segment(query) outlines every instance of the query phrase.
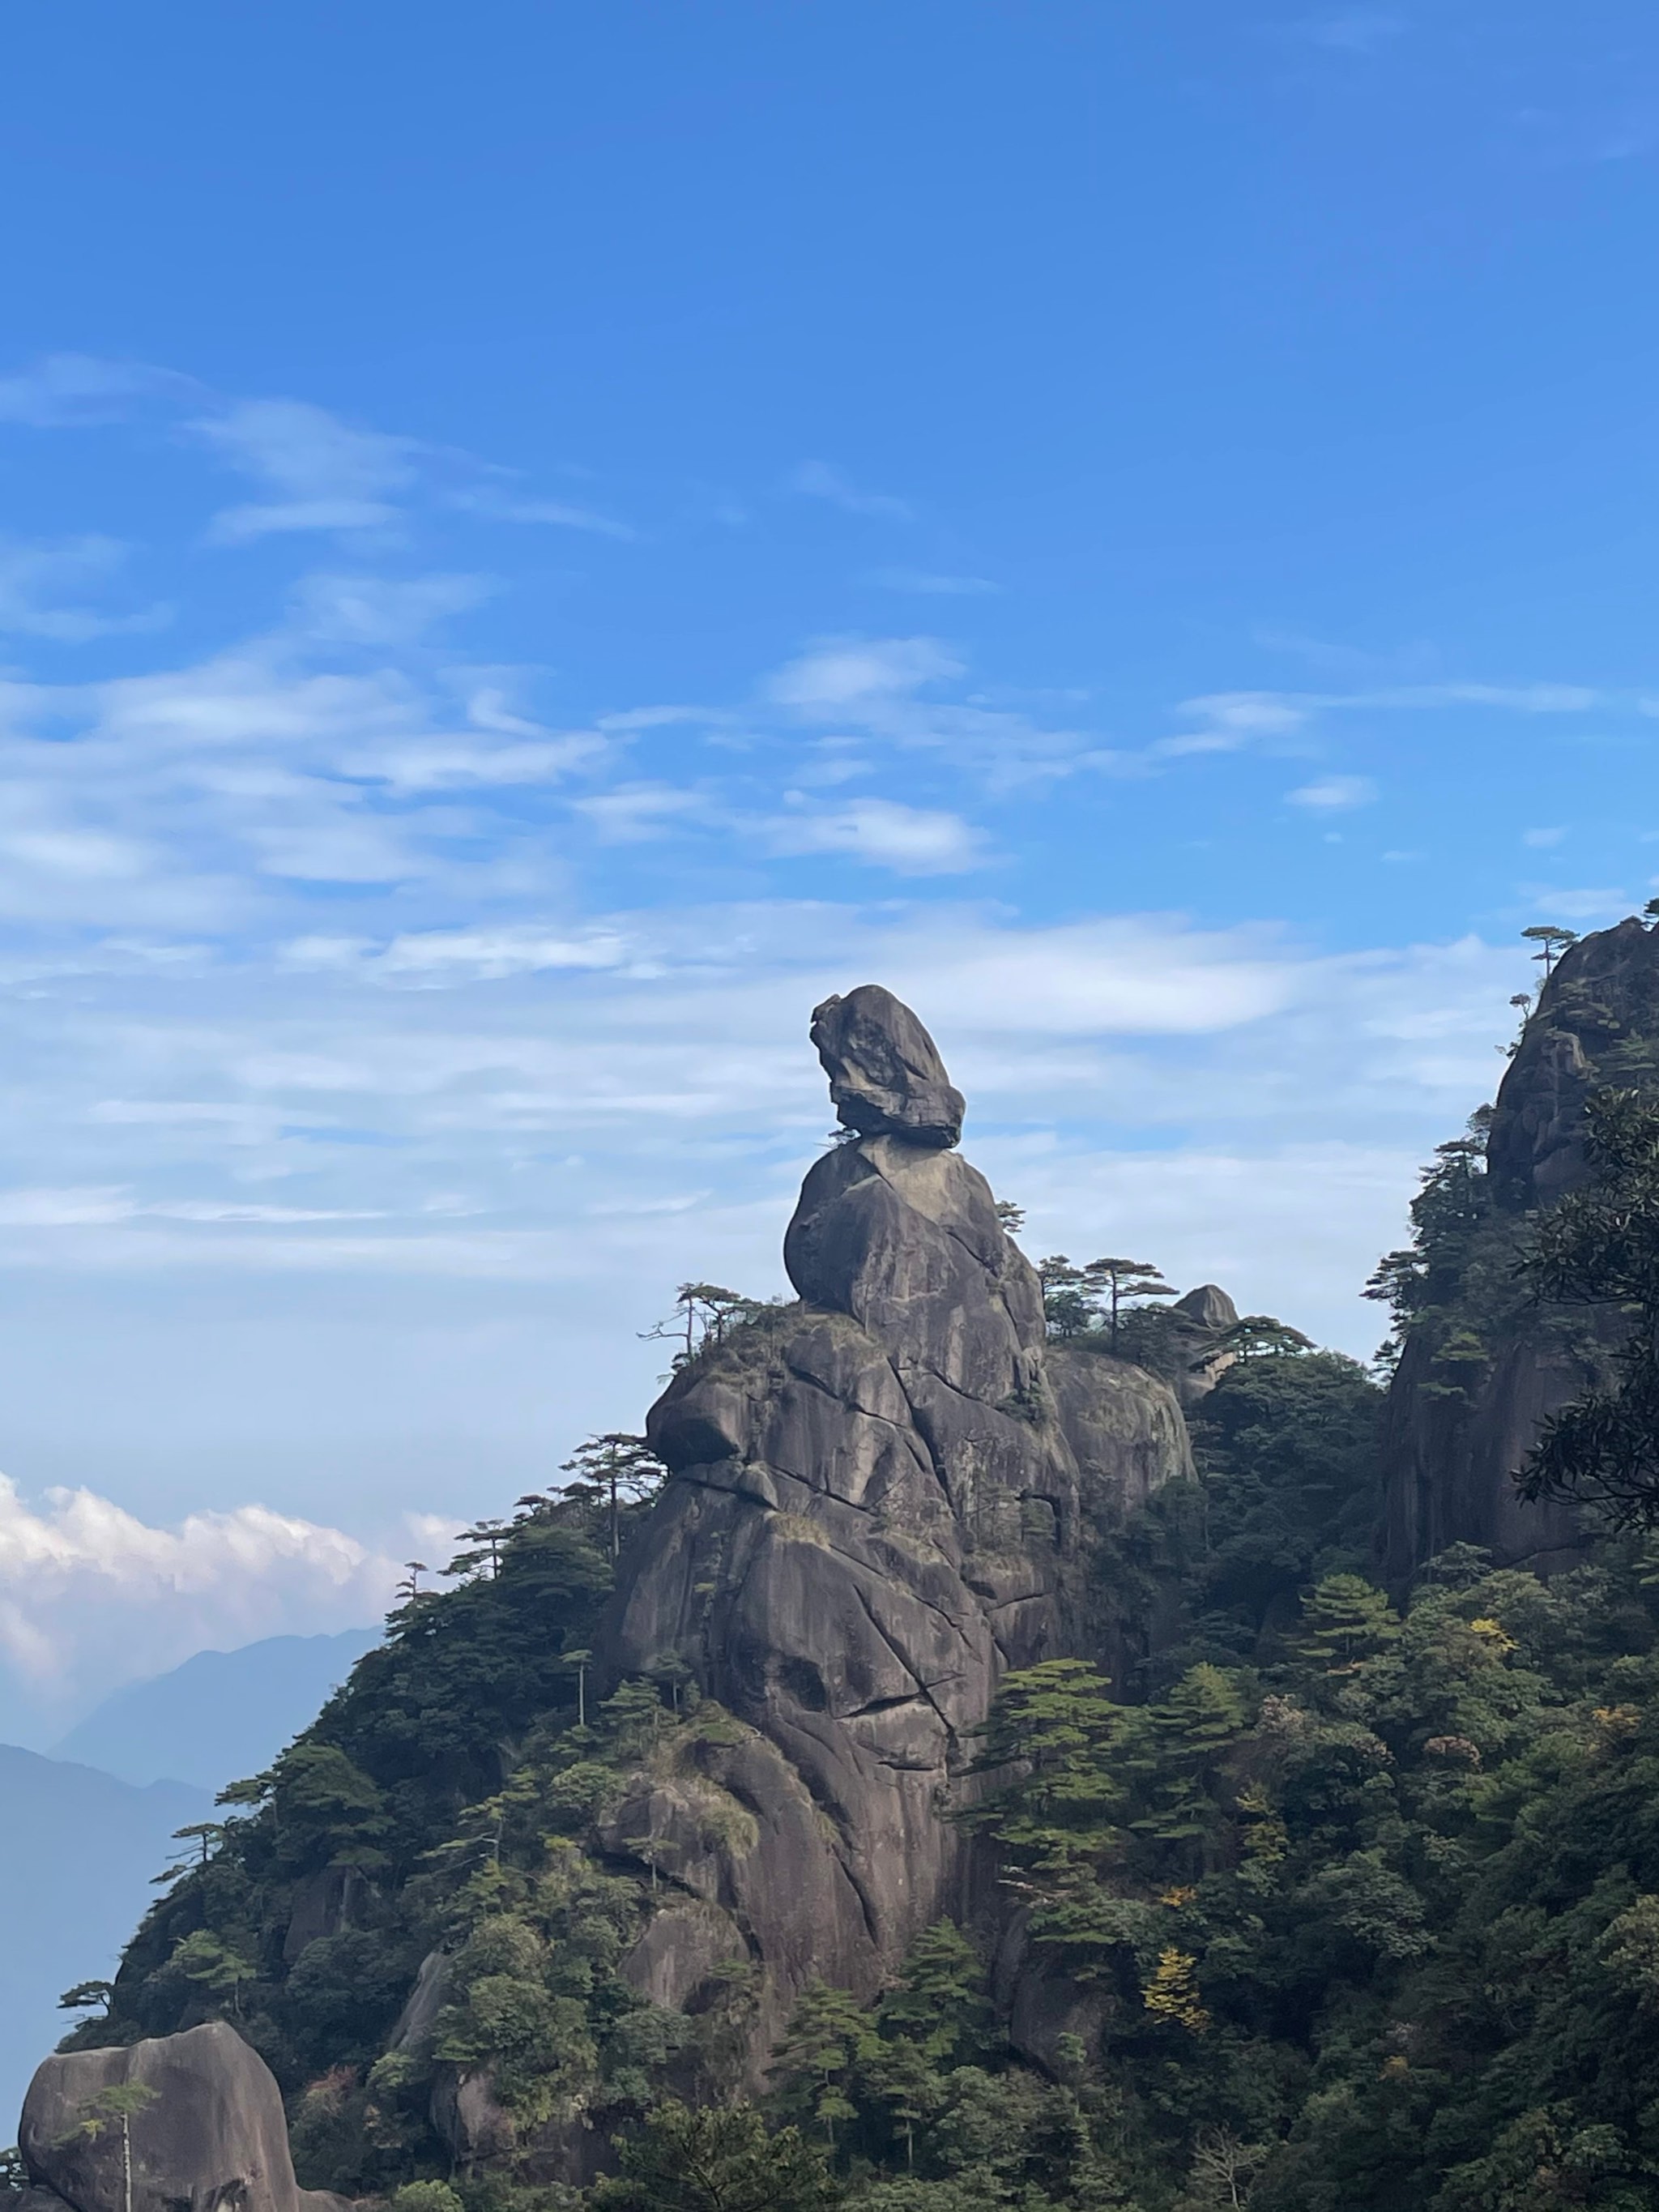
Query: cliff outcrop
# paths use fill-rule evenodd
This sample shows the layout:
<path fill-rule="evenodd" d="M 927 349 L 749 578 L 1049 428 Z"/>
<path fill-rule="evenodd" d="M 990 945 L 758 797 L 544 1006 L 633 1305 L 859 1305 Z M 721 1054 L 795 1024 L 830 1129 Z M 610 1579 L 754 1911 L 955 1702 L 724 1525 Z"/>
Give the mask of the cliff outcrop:
<path fill-rule="evenodd" d="M 954 1149 L 963 1106 L 925 1030 L 889 993 L 868 986 L 817 1009 L 812 1029 L 847 1136 L 810 1170 L 784 1243 L 786 1268 L 799 1298 L 690 1362 L 651 1412 L 647 1431 L 672 1479 L 626 1569 L 608 1644 L 617 1675 L 683 1668 L 746 1730 L 707 1778 L 749 1816 L 739 1844 L 698 1841 L 695 1874 L 672 1792 L 644 1790 L 611 1816 L 611 1849 L 646 1846 L 728 1924 L 728 1942 L 757 1967 L 764 1992 L 750 2055 L 757 2067 L 806 1979 L 817 1977 L 866 1995 L 889 1976 L 916 1933 L 942 1914 L 965 1920 L 988 1900 L 983 1875 L 949 1810 L 960 1799 L 980 1725 L 1003 1671 L 1060 1653 L 1102 1652 L 1121 1629 L 1090 1569 L 1099 1533 L 1190 1462 L 1182 1414 L 1164 1382 L 1091 1350 L 1045 1351 L 1042 1297 L 1035 1271 L 1004 1232 L 988 1184 Z M 647 1931 L 637 1970 L 665 1990 L 695 1984 L 711 1947 L 708 1921 L 678 1905 Z"/>
<path fill-rule="evenodd" d="M 1485 1133 L 1482 1170 L 1460 1194 L 1460 1214 L 1424 1242 L 1424 1310 L 1406 1334 L 1386 1410 L 1383 1453 L 1385 1571 L 1401 1586 L 1428 1559 L 1458 1541 L 1481 1546 L 1500 1563 L 1547 1568 L 1571 1561 L 1583 1547 L 1577 1515 L 1568 1504 L 1524 1503 L 1512 1483 L 1542 1420 L 1593 1380 L 1606 1347 L 1605 1325 L 1583 1314 L 1553 1315 L 1529 1304 L 1513 1272 L 1528 1221 L 1582 1180 L 1583 1103 L 1599 1086 L 1647 1087 L 1659 1081 L 1659 936 L 1632 918 L 1570 945 L 1545 981 L 1504 1079 Z"/>

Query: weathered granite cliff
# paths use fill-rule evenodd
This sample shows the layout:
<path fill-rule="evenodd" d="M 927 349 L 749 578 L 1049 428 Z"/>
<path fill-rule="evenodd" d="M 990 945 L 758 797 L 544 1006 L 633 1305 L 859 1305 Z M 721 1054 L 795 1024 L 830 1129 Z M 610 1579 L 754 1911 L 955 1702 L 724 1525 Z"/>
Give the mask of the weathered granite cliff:
<path fill-rule="evenodd" d="M 682 1893 L 647 1933 L 629 1971 L 661 2002 L 678 2004 L 733 1948 L 761 1971 L 750 2064 L 757 2067 L 804 1984 L 813 1976 L 867 1994 L 891 1972 L 915 1933 L 943 1913 L 967 1920 L 994 1900 L 947 1807 L 960 1796 L 981 1723 L 1003 1670 L 1060 1653 L 1106 1653 L 1122 1630 L 1089 1571 L 1097 1532 L 1190 1463 L 1182 1412 L 1163 1382 L 1093 1351 L 1045 1349 L 1042 1293 L 1033 1269 L 1005 1234 L 988 1183 L 955 1150 L 963 1107 L 921 1024 L 885 990 L 868 985 L 818 1007 L 812 1030 L 847 1137 L 810 1170 L 785 1242 L 786 1267 L 800 1300 L 691 1362 L 651 1412 L 648 1435 L 672 1475 L 618 1590 L 609 1657 L 617 1674 L 682 1668 L 746 1727 L 701 1781 L 741 1813 L 721 1830 L 693 1784 L 653 1781 L 612 1813 L 605 1838 L 613 1853 L 647 1853 Z"/>
<path fill-rule="evenodd" d="M 1488 1549 L 1499 1562 L 1547 1568 L 1575 1558 L 1581 1541 L 1577 1516 L 1569 1505 L 1524 1504 L 1512 1485 L 1542 1419 L 1591 1381 L 1601 1338 L 1589 1316 L 1543 1315 L 1528 1303 L 1512 1270 L 1528 1218 L 1553 1203 L 1583 1177 L 1583 1107 L 1592 1090 L 1605 1085 L 1645 1088 L 1659 1080 L 1659 936 L 1632 918 L 1570 945 L 1545 981 L 1498 1094 L 1486 1140 L 1479 1222 L 1463 1242 L 1449 1281 L 1431 1285 L 1432 1310 L 1408 1334 L 1389 1395 L 1384 1439 L 1385 1565 L 1390 1580 L 1401 1585 L 1427 1559 L 1460 1540 Z"/>

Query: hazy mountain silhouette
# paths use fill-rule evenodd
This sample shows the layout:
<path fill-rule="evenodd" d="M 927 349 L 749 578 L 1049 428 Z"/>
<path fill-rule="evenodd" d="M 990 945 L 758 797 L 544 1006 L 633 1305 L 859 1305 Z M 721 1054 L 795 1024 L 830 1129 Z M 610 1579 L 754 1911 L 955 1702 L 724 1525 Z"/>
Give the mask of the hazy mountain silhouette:
<path fill-rule="evenodd" d="M 122 1947 L 154 1895 L 149 1881 L 178 1851 L 172 1835 L 179 1827 L 211 1816 L 210 1793 L 172 1780 L 138 1789 L 105 1773 L 12 1747 L 0 1747 L 0 1954 L 3 1954 L 6 2002 L 0 2009 L 0 2146 L 12 2142 L 21 2100 L 34 2066 L 72 2022 L 55 2002 L 63 1990 L 79 1980 L 112 1975 Z"/>
<path fill-rule="evenodd" d="M 215 1792 L 230 1781 L 258 1772 L 310 1721 L 360 1655 L 380 1639 L 378 1629 L 362 1628 L 331 1635 L 275 1637 L 230 1651 L 201 1651 L 167 1674 L 121 1689 L 107 1698 L 52 1749 L 52 1759 L 82 1762 L 135 1785 L 170 1778 Z"/>

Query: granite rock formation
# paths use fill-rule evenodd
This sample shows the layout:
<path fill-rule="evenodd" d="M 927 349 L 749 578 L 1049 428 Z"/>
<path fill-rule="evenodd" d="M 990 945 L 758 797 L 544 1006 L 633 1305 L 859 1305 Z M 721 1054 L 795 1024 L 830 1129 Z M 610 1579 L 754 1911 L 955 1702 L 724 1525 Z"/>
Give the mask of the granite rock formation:
<path fill-rule="evenodd" d="M 1189 1409 L 1209 1394 L 1238 1355 L 1222 1346 L 1220 1340 L 1241 1319 L 1231 1296 L 1214 1284 L 1205 1284 L 1176 1298 L 1168 1310 L 1182 1354 L 1175 1386 L 1183 1410 Z"/>
<path fill-rule="evenodd" d="M 1582 1541 L 1575 1509 L 1562 1504 L 1526 1504 L 1512 1483 L 1544 1418 L 1583 1389 L 1595 1373 L 1584 1346 L 1591 1325 L 1582 1316 L 1570 1333 L 1518 1300 L 1489 1328 L 1478 1312 L 1468 1318 L 1484 1343 L 1485 1364 L 1449 1370 L 1440 1357 L 1440 1329 L 1420 1326 L 1408 1334 L 1389 1394 L 1384 1437 L 1385 1571 L 1400 1586 L 1426 1560 L 1458 1541 L 1480 1546 L 1500 1563 L 1548 1570 L 1577 1558 Z M 1583 1127 L 1585 1099 L 1601 1085 L 1645 1087 L 1659 1081 L 1659 936 L 1632 918 L 1570 946 L 1545 981 L 1498 1094 L 1486 1142 L 1490 1280 L 1502 1281 L 1530 1216 L 1553 1204 L 1583 1177 Z M 1474 1288 L 1472 1273 L 1451 1295 L 1453 1304 Z"/>
<path fill-rule="evenodd" d="M 77 2051 L 51 2057 L 36 2070 L 19 2127 L 19 2144 L 31 2182 L 33 2212 L 65 2205 L 74 2212 L 125 2212 L 130 2155 L 131 2212 L 342 2212 L 344 2200 L 326 2193 L 301 2191 L 296 2185 L 280 2092 L 264 2061 L 225 2022 L 215 2022 L 131 2045 Z M 92 2134 L 84 2124 L 97 2118 L 99 2094 L 131 2084 L 150 2093 L 125 2121 L 111 2116 Z"/>
<path fill-rule="evenodd" d="M 949 1147 L 959 1140 L 964 1110 L 963 1096 L 951 1085 L 932 1038 L 908 1007 L 881 986 L 866 984 L 843 997 L 834 995 L 814 1010 L 811 1036 L 830 1080 L 832 1102 L 842 1127 L 866 1137 L 890 1133 L 915 1142 Z"/>
<path fill-rule="evenodd" d="M 1045 1348 L 1042 1292 L 1033 1269 L 1005 1234 L 986 1180 L 953 1149 L 963 1104 L 921 1024 L 888 993 L 870 985 L 818 1008 L 812 1028 L 848 1136 L 810 1170 L 785 1241 L 786 1267 L 800 1299 L 708 1348 L 676 1376 L 649 1416 L 648 1434 L 672 1476 L 618 1590 L 607 1659 L 617 1675 L 680 1668 L 740 1724 L 696 1774 L 646 1778 L 608 1817 L 604 1844 L 613 1856 L 649 1857 L 677 1893 L 628 1966 L 630 1978 L 665 2002 L 690 2003 L 724 1956 L 757 1966 L 762 1994 L 749 2045 L 751 2075 L 811 1977 L 867 1995 L 890 1972 L 917 1932 L 943 1913 L 967 1921 L 994 1899 L 947 1808 L 960 1800 L 978 1726 L 1004 1670 L 1059 1654 L 1105 1654 L 1123 1634 L 1089 1568 L 1099 1531 L 1190 1464 L 1182 1412 L 1164 1382 L 1092 1350 Z"/>

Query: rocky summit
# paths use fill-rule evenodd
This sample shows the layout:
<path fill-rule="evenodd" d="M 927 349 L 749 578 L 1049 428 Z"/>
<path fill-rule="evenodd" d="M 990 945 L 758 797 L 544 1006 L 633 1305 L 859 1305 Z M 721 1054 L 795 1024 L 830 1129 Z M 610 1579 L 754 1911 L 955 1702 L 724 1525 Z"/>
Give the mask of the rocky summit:
<path fill-rule="evenodd" d="M 916 1933 L 943 1915 L 965 1918 L 988 1883 L 949 1808 L 1003 1672 L 1110 1639 L 1119 1624 L 1090 1614 L 1088 1559 L 1101 1530 L 1190 1464 L 1183 1417 L 1165 1382 L 1099 1354 L 1045 1355 L 1042 1293 L 1035 1271 L 1005 1233 L 986 1179 L 951 1148 L 963 1107 L 926 1029 L 891 994 L 869 985 L 817 1009 L 812 1029 L 848 1136 L 810 1170 L 784 1241 L 785 1265 L 799 1297 L 677 1376 L 648 1416 L 647 1436 L 672 1475 L 619 1590 L 608 1654 L 616 1674 L 650 1674 L 673 1660 L 751 1731 L 700 1778 L 743 1809 L 742 1844 L 708 1840 L 696 1792 L 656 1784 L 612 1816 L 613 1847 L 640 1844 L 697 1896 L 702 1914 L 672 1913 L 646 1934 L 641 1966 L 665 2002 L 682 2002 L 715 1952 L 737 1947 L 762 1967 L 766 1992 L 747 2058 L 756 2075 L 803 1986 L 813 1976 L 868 1993 L 890 1974 Z"/>

